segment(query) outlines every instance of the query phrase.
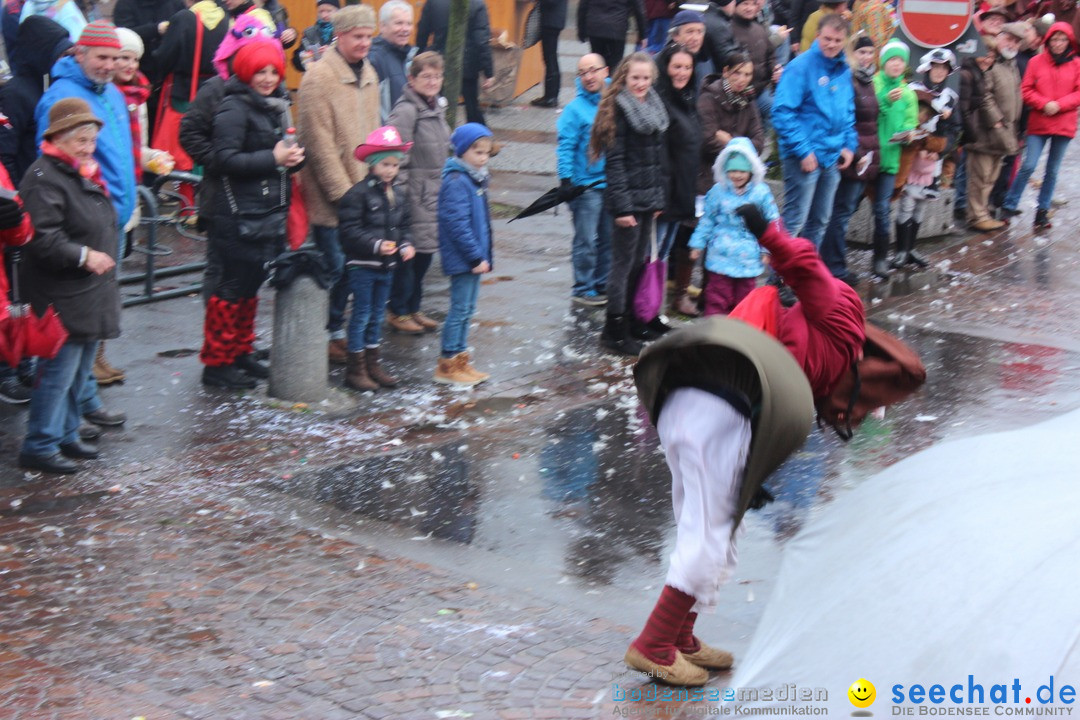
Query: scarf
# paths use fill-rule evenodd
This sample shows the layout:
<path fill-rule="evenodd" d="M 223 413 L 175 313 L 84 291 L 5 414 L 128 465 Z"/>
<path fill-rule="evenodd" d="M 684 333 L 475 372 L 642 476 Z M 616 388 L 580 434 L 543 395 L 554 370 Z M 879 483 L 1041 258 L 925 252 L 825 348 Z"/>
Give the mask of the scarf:
<path fill-rule="evenodd" d="M 139 108 L 146 103 L 150 95 L 150 83 L 142 72 L 137 71 L 130 84 L 121 85 L 117 83 L 118 88 L 123 92 L 129 115 L 136 178 L 137 182 L 141 184 L 143 176 L 142 159 L 142 131 Z"/>
<path fill-rule="evenodd" d="M 741 109 L 747 106 L 753 97 L 752 90 L 752 85 L 748 85 L 743 91 L 737 92 L 732 89 L 728 80 L 725 76 L 722 80 L 722 87 L 728 103 L 737 109 Z"/>
<path fill-rule="evenodd" d="M 1060 66 L 1072 60 L 1076 56 L 1071 48 L 1067 47 L 1066 51 L 1059 55 L 1049 51 L 1049 46 L 1047 46 L 1047 51 L 1050 55 L 1055 66 Z"/>
<path fill-rule="evenodd" d="M 447 164 L 451 167 L 464 172 L 470 176 L 470 178 L 483 187 L 486 187 L 490 172 L 487 166 L 480 168 L 475 167 L 458 157 L 453 157 L 448 160 Z"/>
<path fill-rule="evenodd" d="M 646 135 L 665 131 L 669 124 L 669 118 L 661 98 L 654 88 L 650 87 L 643 103 L 639 101 L 625 88 L 616 97 L 616 104 L 623 112 L 632 129 L 639 134 Z"/>
<path fill-rule="evenodd" d="M 868 84 L 872 82 L 875 71 L 873 64 L 869 66 L 856 68 L 853 72 L 853 76 L 862 84 Z"/>
<path fill-rule="evenodd" d="M 333 25 L 331 22 L 322 20 L 317 20 L 315 25 L 320 41 L 321 45 L 328 46 L 330 45 L 333 38 Z"/>
<path fill-rule="evenodd" d="M 101 173 L 100 165 L 92 159 L 82 163 L 47 140 L 42 140 L 40 147 L 42 154 L 59 160 L 76 170 L 80 177 L 100 187 L 108 198 L 109 194 L 107 185 Z"/>

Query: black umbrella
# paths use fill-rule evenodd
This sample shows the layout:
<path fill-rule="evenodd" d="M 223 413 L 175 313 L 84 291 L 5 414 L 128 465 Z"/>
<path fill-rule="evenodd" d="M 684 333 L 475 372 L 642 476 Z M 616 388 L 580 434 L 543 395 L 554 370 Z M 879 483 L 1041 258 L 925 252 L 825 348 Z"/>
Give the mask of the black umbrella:
<path fill-rule="evenodd" d="M 595 187 L 605 181 L 598 180 L 590 184 L 582 186 L 556 187 L 546 192 L 515 216 L 509 222 L 534 215 L 574 199 L 587 190 Z"/>

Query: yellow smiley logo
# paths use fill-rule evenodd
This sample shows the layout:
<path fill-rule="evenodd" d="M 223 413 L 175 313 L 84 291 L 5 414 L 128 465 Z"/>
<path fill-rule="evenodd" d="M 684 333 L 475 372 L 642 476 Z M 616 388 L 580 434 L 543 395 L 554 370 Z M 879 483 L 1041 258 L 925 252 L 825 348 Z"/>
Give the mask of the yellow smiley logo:
<path fill-rule="evenodd" d="M 851 703 L 858 708 L 867 708 L 872 704 L 876 698 L 876 690 L 873 684 L 866 679 L 860 678 L 848 688 L 848 696 Z"/>

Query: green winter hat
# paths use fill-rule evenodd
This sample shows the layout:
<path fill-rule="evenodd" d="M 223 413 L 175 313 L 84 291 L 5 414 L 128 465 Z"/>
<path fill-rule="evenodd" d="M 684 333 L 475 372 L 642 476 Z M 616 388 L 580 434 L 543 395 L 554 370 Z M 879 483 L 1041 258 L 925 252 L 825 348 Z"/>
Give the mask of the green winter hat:
<path fill-rule="evenodd" d="M 905 43 L 897 39 L 893 39 L 886 43 L 882 48 L 880 52 L 880 62 L 882 66 L 893 58 L 901 58 L 907 65 L 910 58 L 910 49 Z"/>
<path fill-rule="evenodd" d="M 370 167 L 389 157 L 395 157 L 400 160 L 404 159 L 406 153 L 396 150 L 387 150 L 389 151 L 375 152 L 368 155 L 365 161 Z"/>
<path fill-rule="evenodd" d="M 752 172 L 753 168 L 750 159 L 744 154 L 740 152 L 733 152 L 725 159 L 724 168 L 724 172 L 737 171 Z"/>

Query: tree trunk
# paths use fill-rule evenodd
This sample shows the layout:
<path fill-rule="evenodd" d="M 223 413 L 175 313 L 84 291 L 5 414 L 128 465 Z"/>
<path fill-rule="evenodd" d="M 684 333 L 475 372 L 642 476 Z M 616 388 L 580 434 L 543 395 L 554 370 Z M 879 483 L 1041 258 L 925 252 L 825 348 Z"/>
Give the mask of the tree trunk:
<path fill-rule="evenodd" d="M 455 128 L 457 112 L 462 84 L 464 53 L 468 18 L 469 0 L 451 0 L 451 6 L 445 56 L 444 60 L 445 64 L 443 92 L 448 101 L 446 112 L 446 120 L 451 129 Z"/>

